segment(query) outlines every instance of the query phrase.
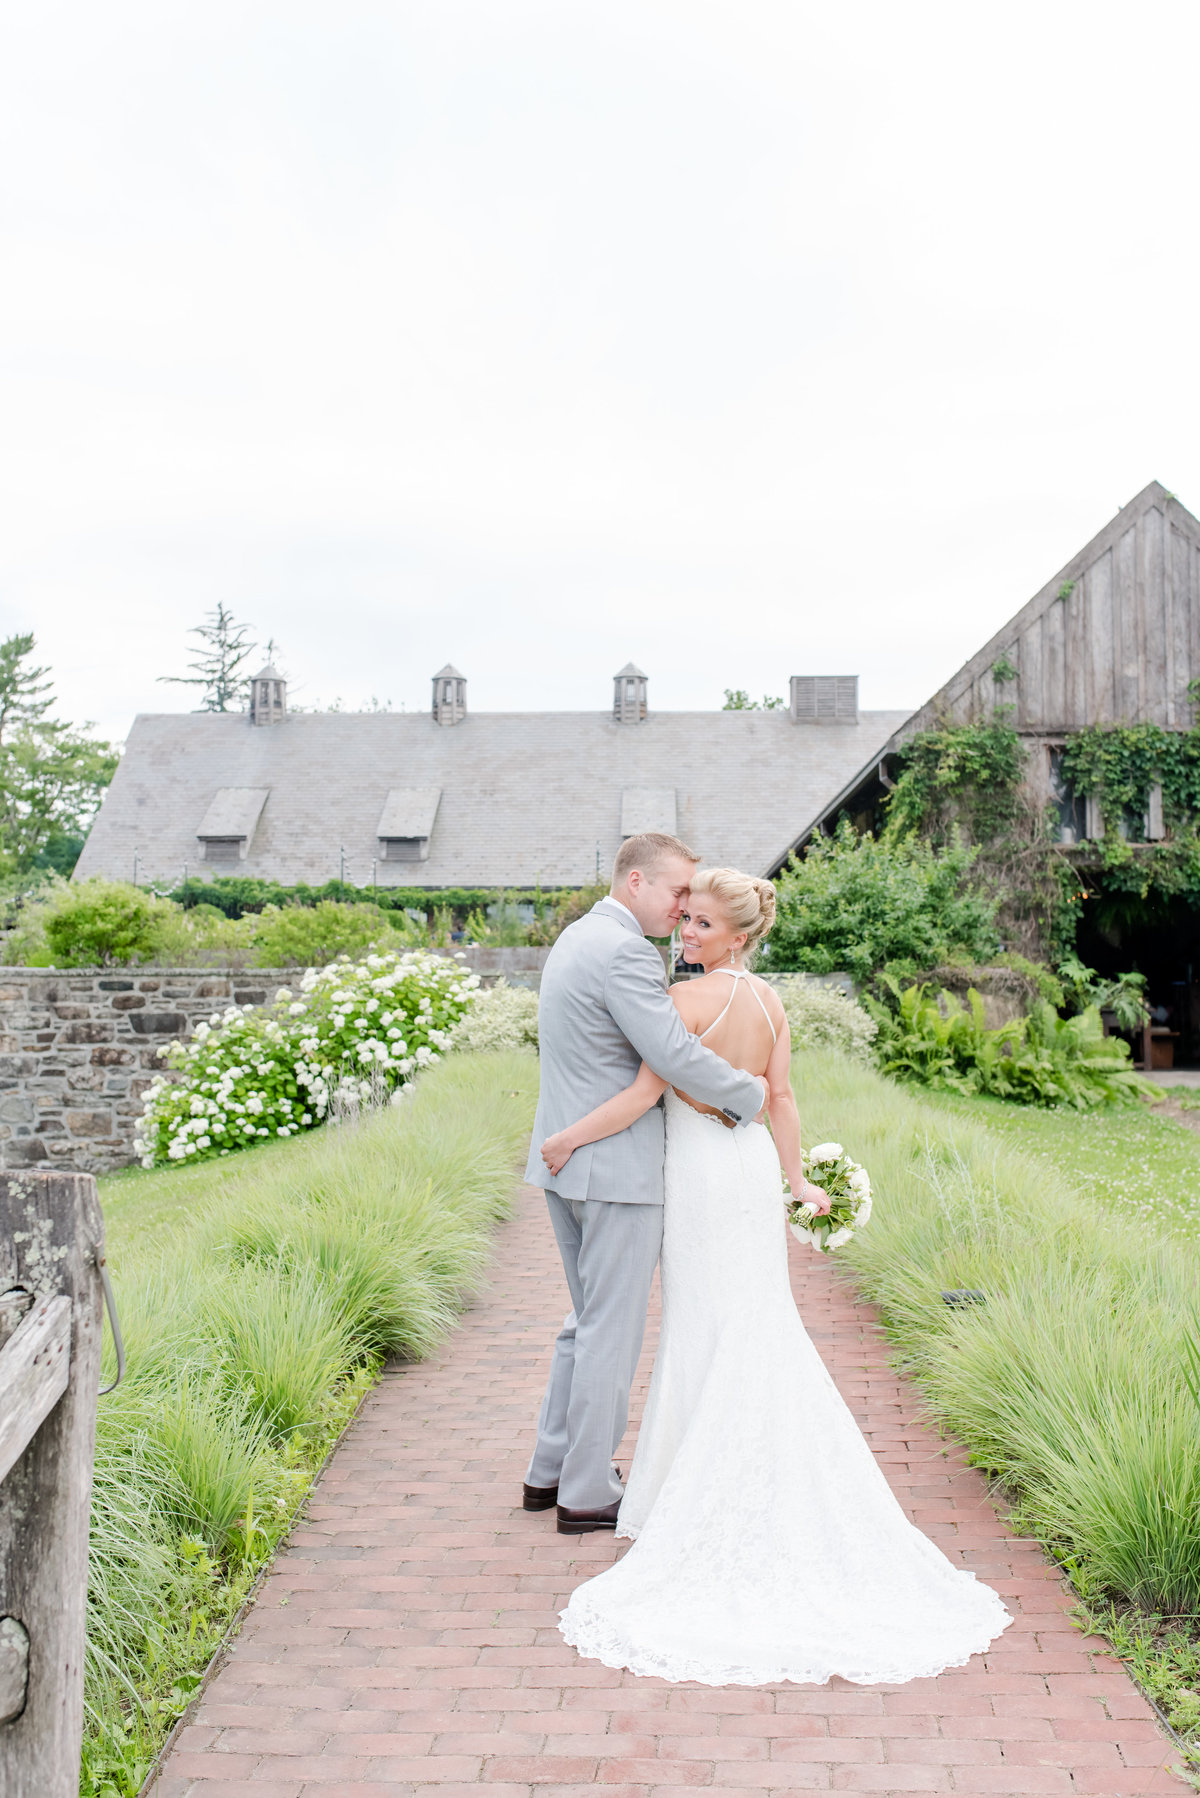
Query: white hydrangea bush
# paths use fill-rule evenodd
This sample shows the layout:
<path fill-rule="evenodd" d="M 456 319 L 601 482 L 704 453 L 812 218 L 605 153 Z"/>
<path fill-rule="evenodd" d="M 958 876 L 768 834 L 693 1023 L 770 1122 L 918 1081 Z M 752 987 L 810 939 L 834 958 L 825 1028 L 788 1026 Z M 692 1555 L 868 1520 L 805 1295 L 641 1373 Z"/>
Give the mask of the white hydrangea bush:
<path fill-rule="evenodd" d="M 469 1051 L 537 1051 L 539 1046 L 538 1027 L 538 994 L 529 988 L 510 985 L 501 977 L 492 987 L 480 989 L 472 1006 L 454 1030 L 454 1047 Z"/>
<path fill-rule="evenodd" d="M 437 1061 L 452 1046 L 455 1028 L 473 1004 L 480 980 L 452 959 L 416 951 L 370 953 L 355 963 L 344 957 L 304 976 L 298 996 L 281 987 L 272 1007 L 230 1007 L 198 1025 L 190 1042 L 175 1042 L 159 1051 L 179 1078 L 158 1077 L 147 1091 L 135 1146 L 146 1168 L 227 1154 L 263 1138 L 288 1137 L 326 1121 L 335 1092 L 343 1101 L 371 1103 L 381 1091 L 394 1091 L 421 1069 Z"/>
<path fill-rule="evenodd" d="M 859 1062 L 870 1063 L 878 1025 L 865 1009 L 839 987 L 822 984 L 794 974 L 773 976 L 771 983 L 781 999 L 789 1024 L 794 1047 L 836 1050 Z"/>

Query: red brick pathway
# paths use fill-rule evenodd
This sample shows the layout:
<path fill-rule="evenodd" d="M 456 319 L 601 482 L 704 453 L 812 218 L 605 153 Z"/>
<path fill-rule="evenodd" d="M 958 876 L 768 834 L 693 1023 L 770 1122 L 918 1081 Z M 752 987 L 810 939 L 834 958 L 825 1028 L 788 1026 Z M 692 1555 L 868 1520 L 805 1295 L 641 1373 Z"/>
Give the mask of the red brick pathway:
<path fill-rule="evenodd" d="M 554 1622 L 572 1587 L 618 1553 L 611 1537 L 559 1538 L 552 1517 L 515 1508 L 552 1336 L 564 1308 L 561 1272 L 541 1197 L 526 1191 L 518 1219 L 500 1232 L 491 1286 L 436 1360 L 385 1375 L 316 1491 L 306 1519 L 279 1558 L 233 1650 L 168 1759 L 153 1798 L 405 1798 L 426 1788 L 426 1798 L 590 1798 L 695 1798 L 716 1786 L 753 1798 L 817 1791 L 869 1794 L 1180 1794 L 1172 1745 L 1118 1662 L 1068 1623 L 1069 1597 L 1035 1545 L 1010 1536 L 961 1453 L 912 1421 L 916 1397 L 891 1371 L 876 1323 L 826 1264 L 793 1244 L 794 1285 L 802 1314 L 904 1505 L 945 1552 L 993 1583 L 1018 1616 L 992 1652 L 955 1671 L 900 1687 L 705 1688 L 637 1678 L 579 1658 L 560 1641 Z M 655 1330 L 651 1329 L 639 1384 L 640 1407 Z"/>

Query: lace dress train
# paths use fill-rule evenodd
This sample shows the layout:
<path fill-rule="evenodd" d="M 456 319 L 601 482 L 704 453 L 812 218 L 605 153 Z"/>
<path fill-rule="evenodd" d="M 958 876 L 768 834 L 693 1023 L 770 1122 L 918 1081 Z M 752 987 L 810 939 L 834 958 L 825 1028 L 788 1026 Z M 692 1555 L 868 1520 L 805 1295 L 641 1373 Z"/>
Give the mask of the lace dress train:
<path fill-rule="evenodd" d="M 835 1674 L 855 1683 L 899 1683 L 961 1664 L 988 1646 L 1012 1621 L 997 1594 L 951 1562 L 907 1520 L 802 1325 L 790 1291 L 780 1175 L 773 1141 L 760 1124 L 730 1131 L 668 1093 L 665 1232 L 662 1259 L 663 1327 L 652 1385 L 617 1529 L 636 1541 L 622 1561 L 576 1589 L 560 1619 L 563 1636 L 582 1654 L 640 1674 L 712 1684 L 823 1683 Z"/>

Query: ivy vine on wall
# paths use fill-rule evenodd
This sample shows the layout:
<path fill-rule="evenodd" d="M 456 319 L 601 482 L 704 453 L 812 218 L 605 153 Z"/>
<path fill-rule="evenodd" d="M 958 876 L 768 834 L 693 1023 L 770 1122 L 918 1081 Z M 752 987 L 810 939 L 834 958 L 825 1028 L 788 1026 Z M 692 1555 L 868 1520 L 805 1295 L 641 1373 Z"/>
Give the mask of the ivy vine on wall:
<path fill-rule="evenodd" d="M 1089 846 L 1089 852 L 1103 870 L 1110 888 L 1142 897 L 1183 895 L 1200 904 L 1200 728 L 1178 733 L 1148 722 L 1136 725 L 1092 726 L 1066 739 L 1062 771 L 1076 791 L 1096 800 L 1104 821 L 1104 835 Z M 1138 824 L 1146 814 L 1154 786 L 1161 788 L 1163 840 L 1135 849 L 1131 842 L 1145 835 Z"/>
<path fill-rule="evenodd" d="M 886 805 L 885 836 L 919 835 L 941 845 L 963 835 L 982 850 L 978 870 L 999 891 L 1012 934 L 1034 952 L 1069 945 L 1082 903 L 1079 863 L 1088 867 L 1088 883 L 1106 893 L 1157 899 L 1181 897 L 1200 907 L 1200 727 L 1181 732 L 1152 724 L 1092 726 L 1065 738 L 1061 774 L 1077 794 L 1094 800 L 1104 820 L 1104 835 L 1082 847 L 1059 843 L 1055 808 L 1036 804 L 1024 783 L 1029 751 L 1002 707 L 989 722 L 944 726 L 915 735 L 900 752 L 901 772 Z M 1161 789 L 1163 838 L 1146 844 L 1144 823 L 1154 787 Z M 1200 708 L 1200 682 L 1189 695 Z"/>
<path fill-rule="evenodd" d="M 945 727 L 916 734 L 901 750 L 902 771 L 887 804 L 887 827 L 893 833 L 917 832 L 938 842 L 948 841 L 956 827 L 965 831 L 976 844 L 987 844 L 1012 828 L 1017 817 L 1027 752 L 1016 729 L 1002 719 L 987 723 Z"/>

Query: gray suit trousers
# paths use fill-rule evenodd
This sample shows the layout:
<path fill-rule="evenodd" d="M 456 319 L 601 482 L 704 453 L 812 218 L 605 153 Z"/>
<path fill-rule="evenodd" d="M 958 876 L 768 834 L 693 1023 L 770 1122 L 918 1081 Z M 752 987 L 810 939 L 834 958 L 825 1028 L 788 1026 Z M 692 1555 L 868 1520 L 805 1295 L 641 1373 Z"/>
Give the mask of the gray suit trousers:
<path fill-rule="evenodd" d="M 558 1503 L 572 1510 L 600 1509 L 622 1496 L 611 1460 L 627 1426 L 629 1394 L 642 1345 L 649 1294 L 663 1234 L 663 1206 L 589 1199 L 571 1200 L 547 1189 L 547 1202 L 574 1306 L 555 1342 L 551 1371 L 539 1419 L 537 1443 L 526 1478 L 531 1485 L 547 1488 L 558 1485 Z"/>

